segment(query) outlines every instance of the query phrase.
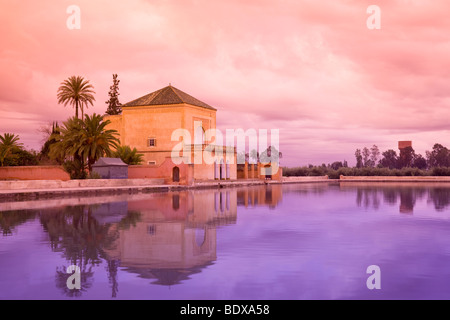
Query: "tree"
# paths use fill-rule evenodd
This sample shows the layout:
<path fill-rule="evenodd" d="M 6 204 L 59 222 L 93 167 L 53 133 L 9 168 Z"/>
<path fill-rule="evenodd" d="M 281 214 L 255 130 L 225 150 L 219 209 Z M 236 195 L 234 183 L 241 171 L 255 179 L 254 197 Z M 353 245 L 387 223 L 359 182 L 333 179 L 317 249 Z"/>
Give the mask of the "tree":
<path fill-rule="evenodd" d="M 18 135 L 13 134 L 9 133 L 5 133 L 4 136 L 0 135 L 0 166 L 3 166 L 5 161 L 9 155 L 10 156 L 15 150 L 22 149 L 23 145 L 23 144 L 19 142 L 20 139 Z"/>
<path fill-rule="evenodd" d="M 113 153 L 111 148 L 117 149 L 120 142 L 117 137 L 118 133 L 116 130 L 106 130 L 105 127 L 111 122 L 108 120 L 103 122 L 103 117 L 94 113 L 90 118 L 89 114 L 85 116 L 81 133 L 81 137 L 80 146 L 77 153 L 82 156 L 82 158 L 87 160 L 88 170 L 92 172 L 92 166 L 101 156 L 112 156 Z"/>
<path fill-rule="evenodd" d="M 39 158 L 38 154 L 39 153 L 34 150 L 29 151 L 21 148 L 15 148 L 10 155 L 5 159 L 4 164 L 6 166 L 29 166 L 38 165 L 39 163 Z"/>
<path fill-rule="evenodd" d="M 237 164 L 245 164 L 245 162 L 249 162 L 249 158 L 250 158 L 249 154 L 244 151 L 240 151 L 242 152 L 237 153 Z"/>
<path fill-rule="evenodd" d="M 108 120 L 103 122 L 103 117 L 94 113 L 92 116 L 86 115 L 84 121 L 74 117 L 68 119 L 60 128 L 60 134 L 53 136 L 58 140 L 50 147 L 50 155 L 52 158 L 61 157 L 67 161 L 74 162 L 69 167 L 76 171 L 85 169 L 86 164 L 90 173 L 92 170 L 92 166 L 101 156 L 112 156 L 113 152 L 112 149 L 117 149 L 120 140 L 115 136 L 119 133 L 115 130 L 106 130 L 106 126 L 111 122 Z M 79 171 L 80 177 L 84 177 L 83 173 Z"/>
<path fill-rule="evenodd" d="M 382 166 L 383 167 L 391 169 L 393 169 L 397 167 L 398 158 L 397 154 L 395 150 L 390 149 L 382 153 L 383 158 L 381 159 L 380 163 Z"/>
<path fill-rule="evenodd" d="M 41 131 L 42 132 L 47 136 L 47 138 L 41 149 L 40 154 L 40 158 L 41 160 L 50 158 L 49 157 L 50 149 L 51 145 L 57 142 L 60 134 L 60 130 L 59 126 L 57 122 L 53 122 L 51 128 L 43 127 Z M 55 159 L 57 163 L 62 164 L 64 159 L 58 158 L 59 159 Z"/>
<path fill-rule="evenodd" d="M 330 168 L 334 170 L 338 170 L 339 168 L 344 167 L 344 164 L 340 161 L 337 161 L 333 162 L 330 166 Z"/>
<path fill-rule="evenodd" d="M 363 166 L 366 167 L 371 167 L 372 165 L 371 166 L 370 154 L 370 150 L 366 147 L 364 147 L 362 151 L 363 162 Z"/>
<path fill-rule="evenodd" d="M 49 157 L 54 160 L 62 161 L 65 169 L 70 175 L 72 179 L 81 179 L 86 178 L 85 165 L 84 159 L 78 154 L 79 144 L 81 140 L 81 133 L 83 125 L 82 121 L 76 117 L 71 117 L 62 124 L 59 128 L 59 132 L 52 135 L 50 138 L 56 141 L 50 145 Z"/>
<path fill-rule="evenodd" d="M 113 115 L 118 115 L 122 113 L 121 103 L 119 102 L 118 95 L 119 95 L 118 91 L 118 87 L 120 80 L 117 80 L 117 74 L 113 74 L 113 84 L 110 88 L 109 95 L 110 97 L 108 101 L 105 102 L 109 105 L 108 106 L 106 112 L 106 114 Z"/>
<path fill-rule="evenodd" d="M 259 161 L 263 163 L 267 163 L 269 162 L 279 164 L 279 159 L 282 158 L 282 153 L 277 150 L 275 146 L 269 146 L 267 149 L 262 152 L 259 156 Z"/>
<path fill-rule="evenodd" d="M 50 139 L 54 139 L 56 142 L 51 145 L 49 154 L 52 159 L 56 159 L 58 156 L 65 160 L 68 158 L 76 156 L 78 151 L 80 139 L 81 139 L 82 121 L 76 117 L 71 117 L 62 124 L 59 128 L 59 132 L 51 135 Z"/>
<path fill-rule="evenodd" d="M 138 165 L 142 163 L 143 161 L 143 154 L 141 154 L 137 153 L 137 149 L 135 148 L 131 149 L 131 147 L 129 146 L 118 146 L 116 151 L 114 152 L 113 157 L 119 158 L 125 163 L 129 165 Z"/>
<path fill-rule="evenodd" d="M 53 121 L 41 126 L 37 129 L 37 131 L 41 136 L 42 134 L 42 138 L 41 142 L 44 144 L 50 137 L 52 133 L 55 126 L 55 122 Z"/>
<path fill-rule="evenodd" d="M 398 160 L 398 168 L 411 167 L 412 167 L 414 158 L 416 157 L 414 149 L 410 146 L 400 149 L 400 154 Z"/>
<path fill-rule="evenodd" d="M 93 101 L 95 101 L 93 87 L 89 82 L 82 77 L 78 76 L 71 76 L 66 80 L 62 82 L 58 90 L 57 96 L 59 104 L 63 104 L 65 106 L 68 104 L 72 105 L 75 109 L 75 117 L 78 118 L 78 108 L 81 108 L 81 119 L 84 119 L 84 107 L 88 107 L 88 103 L 89 104 L 93 105 Z"/>
<path fill-rule="evenodd" d="M 378 146 L 374 145 L 373 145 L 370 150 L 370 156 L 371 166 L 374 167 L 377 165 L 378 159 L 380 155 L 380 152 Z"/>
<path fill-rule="evenodd" d="M 254 160 L 250 163 L 258 163 L 260 161 L 260 157 L 259 152 L 258 152 L 254 149 L 252 149 L 249 154 L 249 160 Z"/>
<path fill-rule="evenodd" d="M 433 147 L 433 148 L 431 152 L 427 151 L 426 153 L 428 161 L 428 165 L 430 168 L 437 167 L 448 167 L 450 163 L 450 151 L 445 147 L 440 144 L 436 143 Z"/>
<path fill-rule="evenodd" d="M 420 154 L 413 159 L 413 167 L 423 170 L 427 168 L 427 162 L 425 158 Z"/>
<path fill-rule="evenodd" d="M 361 168 L 363 165 L 363 163 L 361 151 L 360 149 L 356 149 L 355 153 L 356 161 L 356 166 L 357 168 Z"/>

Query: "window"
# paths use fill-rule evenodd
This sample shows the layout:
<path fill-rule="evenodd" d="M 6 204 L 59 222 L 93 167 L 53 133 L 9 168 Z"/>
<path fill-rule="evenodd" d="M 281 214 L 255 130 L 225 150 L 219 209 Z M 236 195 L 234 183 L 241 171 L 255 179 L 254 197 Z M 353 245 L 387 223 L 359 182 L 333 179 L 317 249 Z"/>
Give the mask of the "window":
<path fill-rule="evenodd" d="M 154 225 L 148 225 L 147 228 L 147 234 L 152 235 L 154 235 L 156 231 L 156 226 Z"/>
<path fill-rule="evenodd" d="M 147 146 L 150 147 L 155 147 L 156 145 L 156 138 L 148 138 L 147 142 Z"/>
<path fill-rule="evenodd" d="M 148 165 L 156 165 L 156 161 L 148 161 Z"/>
<path fill-rule="evenodd" d="M 194 121 L 194 144 L 204 144 L 205 136 L 205 131 L 202 126 L 202 122 L 200 121 Z"/>

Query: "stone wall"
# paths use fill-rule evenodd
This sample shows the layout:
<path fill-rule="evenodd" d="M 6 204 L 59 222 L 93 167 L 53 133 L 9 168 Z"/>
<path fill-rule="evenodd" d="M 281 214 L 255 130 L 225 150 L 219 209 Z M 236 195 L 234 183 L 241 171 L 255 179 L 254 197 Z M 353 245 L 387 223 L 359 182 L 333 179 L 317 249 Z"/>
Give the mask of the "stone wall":
<path fill-rule="evenodd" d="M 176 165 L 172 162 L 171 158 L 167 158 L 160 166 L 154 165 L 132 165 L 128 167 L 128 179 L 163 179 L 165 184 L 192 185 L 194 177 L 194 169 L 193 165 L 183 163 Z M 174 167 L 179 167 L 179 182 L 174 182 L 173 175 L 173 171 Z"/>
<path fill-rule="evenodd" d="M 60 166 L 13 166 L 9 167 L 0 167 L 0 180 L 60 180 L 65 181 L 70 180 L 69 174 Z"/>

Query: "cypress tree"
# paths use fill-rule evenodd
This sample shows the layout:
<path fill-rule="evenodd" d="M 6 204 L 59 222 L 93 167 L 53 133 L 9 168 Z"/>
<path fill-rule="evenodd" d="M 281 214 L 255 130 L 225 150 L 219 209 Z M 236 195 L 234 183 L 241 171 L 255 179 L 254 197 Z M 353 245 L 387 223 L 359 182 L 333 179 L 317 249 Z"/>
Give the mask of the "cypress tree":
<path fill-rule="evenodd" d="M 113 115 L 118 115 L 122 113 L 121 103 L 119 101 L 118 97 L 119 93 L 118 92 L 119 88 L 118 87 L 120 80 L 117 79 L 117 74 L 113 74 L 113 84 L 110 88 L 109 94 L 110 98 L 106 103 L 108 106 L 106 112 L 106 114 Z"/>

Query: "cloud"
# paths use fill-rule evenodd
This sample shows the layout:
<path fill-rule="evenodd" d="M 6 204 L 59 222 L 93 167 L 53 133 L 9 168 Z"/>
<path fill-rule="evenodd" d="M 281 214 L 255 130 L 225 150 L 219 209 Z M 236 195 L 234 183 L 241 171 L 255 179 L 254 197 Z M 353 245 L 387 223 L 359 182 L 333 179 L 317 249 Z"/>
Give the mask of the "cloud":
<path fill-rule="evenodd" d="M 41 142 L 30 134 L 40 125 L 56 120 L 61 121 L 73 114 L 73 110 L 57 104 L 56 91 L 62 81 L 72 75 L 82 75 L 95 86 L 96 102 L 89 112 L 104 113 L 113 72 L 120 74 L 120 101 L 124 103 L 170 84 L 218 108 L 217 122 L 220 129 L 231 127 L 281 129 L 280 144 L 286 147 L 284 160 L 290 165 L 328 162 L 353 157 L 353 151 L 363 143 L 395 146 L 397 137 L 418 139 L 417 145 L 431 147 L 438 140 L 444 141 L 449 138 L 447 126 L 450 85 L 447 74 L 450 66 L 449 21 L 446 16 L 450 5 L 444 1 L 377 1 L 381 11 L 381 30 L 368 30 L 366 26 L 368 1 L 281 1 L 263 0 L 214 2 L 205 0 L 105 1 L 77 1 L 81 11 L 81 30 L 69 30 L 66 26 L 68 2 L 50 0 L 35 2 L 29 1 L 3 3 L 0 18 L 2 29 L 9 31 L 2 38 L 3 48 L 0 54 L 0 114 L 5 115 L 0 131 L 15 131 L 29 145 L 39 148 Z"/>

